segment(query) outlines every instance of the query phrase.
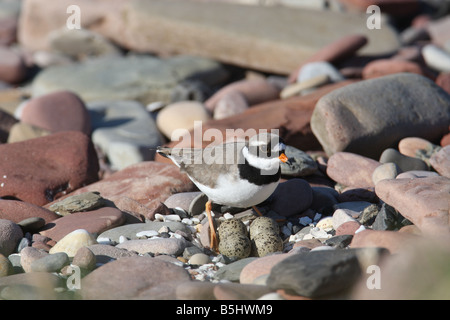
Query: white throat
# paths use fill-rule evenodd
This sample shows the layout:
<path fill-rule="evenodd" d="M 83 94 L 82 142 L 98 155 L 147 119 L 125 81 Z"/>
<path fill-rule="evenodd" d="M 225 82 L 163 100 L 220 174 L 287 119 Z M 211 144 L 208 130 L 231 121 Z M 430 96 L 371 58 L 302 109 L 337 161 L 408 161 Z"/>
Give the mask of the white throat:
<path fill-rule="evenodd" d="M 279 161 L 278 157 L 270 158 L 264 158 L 258 157 L 250 153 L 249 152 L 248 147 L 245 146 L 242 150 L 243 155 L 249 164 L 263 171 L 267 171 L 268 173 L 266 174 L 273 174 L 277 172 L 279 168 Z"/>

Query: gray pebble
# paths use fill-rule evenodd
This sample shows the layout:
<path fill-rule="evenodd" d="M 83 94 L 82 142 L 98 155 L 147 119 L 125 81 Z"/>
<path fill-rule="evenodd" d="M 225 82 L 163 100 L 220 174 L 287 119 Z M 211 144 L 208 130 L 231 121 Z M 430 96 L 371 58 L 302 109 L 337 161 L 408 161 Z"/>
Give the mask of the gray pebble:
<path fill-rule="evenodd" d="M 36 260 L 31 263 L 31 270 L 34 272 L 57 272 L 61 270 L 65 266 L 69 264 L 70 262 L 68 255 L 64 252 L 59 252 L 48 255 Z"/>

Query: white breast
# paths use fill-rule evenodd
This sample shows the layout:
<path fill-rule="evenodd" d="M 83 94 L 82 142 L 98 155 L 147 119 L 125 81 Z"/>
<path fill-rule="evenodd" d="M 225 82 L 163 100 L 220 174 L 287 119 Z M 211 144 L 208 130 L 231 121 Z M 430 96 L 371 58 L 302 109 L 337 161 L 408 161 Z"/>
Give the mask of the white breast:
<path fill-rule="evenodd" d="M 211 188 L 197 183 L 193 181 L 201 191 L 207 195 L 209 199 L 218 204 L 232 206 L 232 207 L 247 208 L 259 204 L 265 200 L 273 193 L 279 182 L 274 182 L 267 185 L 260 186 L 250 183 L 246 180 L 238 179 L 230 179 L 226 174 L 219 177 L 216 188 Z"/>

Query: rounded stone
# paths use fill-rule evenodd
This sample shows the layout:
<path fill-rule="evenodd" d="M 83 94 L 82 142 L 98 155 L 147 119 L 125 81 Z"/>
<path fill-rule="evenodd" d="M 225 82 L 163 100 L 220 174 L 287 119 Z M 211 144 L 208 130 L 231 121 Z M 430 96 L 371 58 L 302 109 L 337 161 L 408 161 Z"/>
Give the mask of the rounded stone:
<path fill-rule="evenodd" d="M 309 183 L 303 179 L 295 178 L 279 184 L 274 192 L 270 201 L 270 208 L 279 214 L 285 217 L 289 217 L 302 212 L 309 208 L 313 200 L 313 192 Z"/>
<path fill-rule="evenodd" d="M 44 219 L 40 217 L 31 217 L 23 220 L 17 223 L 22 229 L 24 233 L 28 232 L 32 233 L 36 232 L 46 224 L 45 219 Z"/>
<path fill-rule="evenodd" d="M 219 225 L 218 231 L 219 239 L 224 239 L 233 234 L 240 234 L 246 236 L 247 234 L 247 229 L 243 222 L 242 221 L 238 219 L 233 218 L 224 221 Z"/>
<path fill-rule="evenodd" d="M 25 272 L 30 272 L 32 271 L 31 266 L 34 261 L 44 257 L 48 255 L 48 252 L 32 247 L 26 247 L 20 251 L 20 264 Z"/>
<path fill-rule="evenodd" d="M 13 270 L 13 266 L 11 262 L 10 262 L 8 258 L 1 254 L 0 255 L 0 278 L 3 277 L 7 276 L 12 274 Z"/>
<path fill-rule="evenodd" d="M 420 159 L 404 155 L 395 149 L 391 148 L 388 148 L 381 154 L 379 162 L 384 163 L 392 162 L 396 164 L 400 169 L 400 170 L 404 172 L 412 170 L 423 170 L 425 171 L 429 169 L 427 163 Z"/>
<path fill-rule="evenodd" d="M 31 271 L 36 272 L 57 272 L 61 270 L 64 266 L 69 265 L 70 261 L 68 255 L 64 252 L 59 252 L 47 255 L 39 259 L 35 260 L 31 263 Z"/>
<path fill-rule="evenodd" d="M 192 255 L 190 259 L 189 260 L 189 264 L 194 265 L 200 265 L 207 264 L 211 262 L 211 260 L 209 256 L 203 253 L 197 253 L 193 255 Z"/>
<path fill-rule="evenodd" d="M 193 129 L 196 122 L 204 122 L 210 119 L 210 116 L 202 103 L 194 101 L 180 101 L 168 105 L 159 112 L 156 118 L 157 127 L 166 137 L 173 141 L 178 141 L 180 137 L 192 129 Z"/>
<path fill-rule="evenodd" d="M 4 219 L 0 219 L 0 254 L 7 256 L 14 252 L 19 242 L 23 237 L 23 232 L 19 225 L 9 220 Z"/>
<path fill-rule="evenodd" d="M 25 79 L 27 72 L 26 65 L 21 55 L 7 47 L 2 46 L 0 49 L 0 80 L 9 83 L 18 83 Z"/>
<path fill-rule="evenodd" d="M 281 238 L 278 234 L 268 233 L 259 233 L 258 235 L 254 236 L 252 240 L 251 239 L 252 245 L 252 249 L 251 256 L 262 257 L 277 252 L 281 252 L 283 249 L 283 242 Z"/>
<path fill-rule="evenodd" d="M 266 217 L 260 216 L 255 219 L 250 225 L 249 232 L 250 236 L 250 240 L 256 237 L 261 233 L 277 235 L 279 234 L 279 227 L 276 221 L 270 217 Z"/>
<path fill-rule="evenodd" d="M 384 179 L 394 179 L 400 172 L 400 170 L 396 164 L 391 162 L 389 162 L 383 164 L 379 166 L 373 171 L 372 178 L 374 185 L 375 185 L 380 181 Z"/>
<path fill-rule="evenodd" d="M 243 94 L 237 91 L 231 91 L 224 95 L 217 103 L 214 109 L 214 113 L 213 117 L 217 120 L 232 116 L 243 112 L 249 108 L 248 104 Z"/>
<path fill-rule="evenodd" d="M 246 236 L 242 234 L 237 233 L 233 233 L 226 236 L 227 237 L 222 237 L 219 243 L 219 252 L 223 255 L 228 257 L 232 259 L 240 259 L 245 258 L 249 256 L 251 252 L 251 243 L 250 239 Z"/>
<path fill-rule="evenodd" d="M 96 265 L 96 255 L 87 247 L 81 247 L 76 253 L 73 259 L 72 264 L 89 271 L 94 269 Z"/>
<path fill-rule="evenodd" d="M 66 131 L 79 131 L 89 135 L 91 130 L 90 116 L 83 101 L 75 94 L 69 91 L 59 91 L 44 95 L 28 100 L 22 109 L 20 118 L 22 122 L 53 132 Z"/>
<path fill-rule="evenodd" d="M 83 229 L 78 229 L 69 233 L 56 243 L 56 245 L 51 248 L 49 252 L 51 254 L 58 252 L 65 252 L 68 256 L 73 258 L 77 252 L 81 247 L 88 246 L 92 245 L 97 243 L 93 235 L 87 231 Z"/>
<path fill-rule="evenodd" d="M 404 72 L 408 72 L 423 75 L 423 71 L 419 64 L 415 63 L 415 62 L 397 59 L 377 59 L 367 64 L 364 68 L 362 72 L 363 79 L 370 79 L 380 77 L 391 74 Z"/>
<path fill-rule="evenodd" d="M 437 46 L 432 44 L 427 44 L 422 49 L 422 54 L 425 61 L 428 66 L 434 69 L 439 71 L 446 72 L 450 71 L 450 53 L 449 53 Z"/>

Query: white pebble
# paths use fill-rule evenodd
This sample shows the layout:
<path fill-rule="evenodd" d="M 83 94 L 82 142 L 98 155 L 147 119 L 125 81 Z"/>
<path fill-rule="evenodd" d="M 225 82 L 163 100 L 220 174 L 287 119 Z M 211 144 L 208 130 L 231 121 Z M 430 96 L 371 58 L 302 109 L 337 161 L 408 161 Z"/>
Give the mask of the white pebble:
<path fill-rule="evenodd" d="M 180 216 L 175 214 L 171 215 L 165 215 L 164 218 L 164 222 L 170 222 L 168 221 L 172 222 L 174 221 L 176 222 L 180 222 L 181 220 Z"/>
<path fill-rule="evenodd" d="M 331 250 L 335 250 L 335 247 L 328 246 L 326 245 L 322 245 L 324 246 L 319 246 L 312 249 L 309 251 L 322 251 Z"/>
<path fill-rule="evenodd" d="M 172 238 L 183 239 L 183 236 L 179 235 L 181 234 L 173 233 L 171 231 L 170 235 Z"/>
<path fill-rule="evenodd" d="M 158 230 L 158 234 L 159 232 L 160 234 L 166 232 L 164 233 L 168 233 L 170 231 L 168 227 L 164 225 L 165 226 L 163 226 Z"/>
<path fill-rule="evenodd" d="M 122 243 L 128 240 L 125 236 L 121 235 L 119 238 L 119 243 Z"/>
<path fill-rule="evenodd" d="M 136 237 L 141 237 L 145 236 L 146 237 L 150 237 L 157 236 L 159 233 L 157 231 L 153 230 L 146 230 L 145 231 L 141 231 L 137 233 L 136 232 Z"/>
<path fill-rule="evenodd" d="M 99 237 L 95 240 L 99 243 L 97 244 L 102 244 L 109 245 L 113 244 L 113 242 L 110 238 L 106 237 Z"/>
<path fill-rule="evenodd" d="M 222 216 L 226 219 L 232 219 L 234 216 L 227 212 L 228 213 L 226 213 Z"/>
<path fill-rule="evenodd" d="M 268 293 L 258 298 L 258 300 L 286 300 L 279 294 L 274 292 L 272 293 Z"/>
<path fill-rule="evenodd" d="M 199 224 L 200 223 L 200 219 L 196 217 L 192 217 L 194 218 L 191 218 L 191 221 L 195 224 Z"/>
<path fill-rule="evenodd" d="M 312 228 L 310 234 L 315 238 L 328 238 L 332 236 L 328 234 L 327 233 L 327 232 L 322 229 L 315 227 L 316 228 Z"/>
<path fill-rule="evenodd" d="M 156 221 L 157 220 L 160 221 L 164 221 L 164 216 L 158 213 L 156 213 L 154 217 Z"/>
<path fill-rule="evenodd" d="M 181 222 L 184 224 L 188 225 L 192 225 L 193 223 L 191 219 L 189 218 L 184 218 L 180 220 L 182 221 Z"/>

